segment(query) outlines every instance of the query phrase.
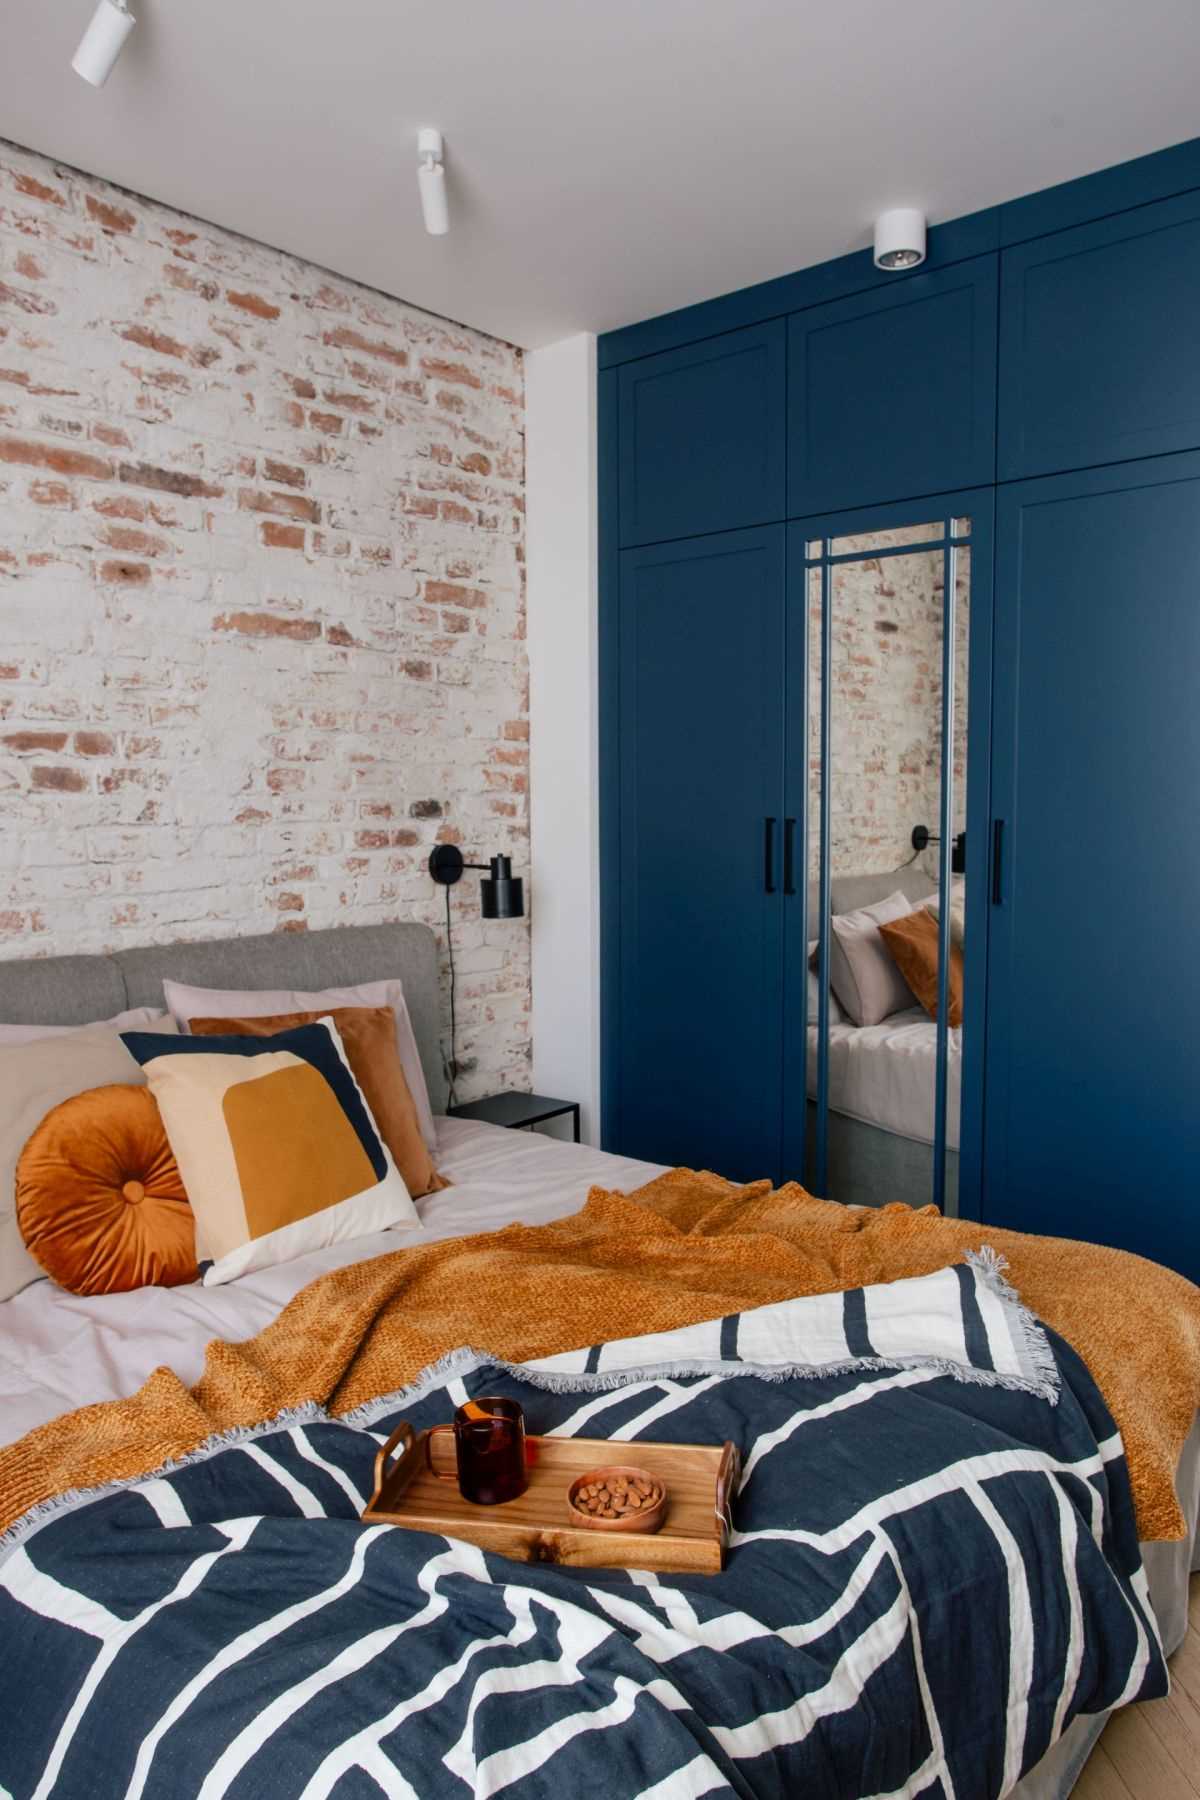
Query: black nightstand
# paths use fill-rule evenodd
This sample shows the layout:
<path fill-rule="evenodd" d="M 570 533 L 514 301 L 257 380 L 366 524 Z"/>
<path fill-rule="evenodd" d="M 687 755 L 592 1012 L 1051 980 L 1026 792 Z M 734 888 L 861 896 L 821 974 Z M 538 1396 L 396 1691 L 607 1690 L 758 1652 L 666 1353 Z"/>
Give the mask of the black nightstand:
<path fill-rule="evenodd" d="M 574 1143 L 580 1143 L 580 1104 L 535 1094 L 507 1091 L 448 1108 L 448 1116 L 476 1120 L 508 1128 L 527 1128 L 569 1113 L 573 1115 Z"/>

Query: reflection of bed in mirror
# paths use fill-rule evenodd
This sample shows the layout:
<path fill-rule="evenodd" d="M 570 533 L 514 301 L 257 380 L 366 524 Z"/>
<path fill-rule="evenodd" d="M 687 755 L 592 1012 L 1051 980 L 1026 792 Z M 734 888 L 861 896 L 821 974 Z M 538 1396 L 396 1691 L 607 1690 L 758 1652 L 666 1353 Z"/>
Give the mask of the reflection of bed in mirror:
<path fill-rule="evenodd" d="M 830 1026 L 829 1055 L 828 1193 L 849 1204 L 881 1205 L 896 1199 L 917 1206 L 929 1203 L 934 1139 L 936 1024 L 915 1000 L 911 1006 L 874 1025 L 859 1027 L 842 1018 Z M 832 913 L 841 914 L 874 904 L 899 890 L 915 903 L 936 895 L 938 883 L 917 865 L 879 874 L 834 876 L 831 883 Z M 957 1211 L 958 1134 L 961 1064 L 961 1027 L 948 1033 L 946 1212 Z M 809 1018 L 807 1063 L 809 1179 L 811 1185 L 817 1077 L 817 1024 Z M 818 891 L 812 884 L 809 918 L 817 918 Z"/>
<path fill-rule="evenodd" d="M 806 936 L 819 942 L 822 972 L 810 978 L 806 1042 L 805 1184 L 822 1196 L 852 1204 L 931 1203 L 957 1213 L 959 1186 L 964 924 L 958 882 L 967 864 L 967 717 L 970 681 L 970 520 L 946 517 L 928 524 L 901 522 L 808 543 L 808 780 Z M 822 1033 L 817 1008 L 824 982 L 830 987 L 828 1033 Z"/>

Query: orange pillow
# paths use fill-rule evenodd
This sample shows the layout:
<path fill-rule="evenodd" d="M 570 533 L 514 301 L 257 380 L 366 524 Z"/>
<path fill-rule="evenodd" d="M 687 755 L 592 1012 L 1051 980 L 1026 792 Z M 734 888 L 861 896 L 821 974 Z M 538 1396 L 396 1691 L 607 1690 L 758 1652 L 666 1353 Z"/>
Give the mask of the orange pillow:
<path fill-rule="evenodd" d="M 248 1037 L 265 1037 L 327 1017 L 332 1018 L 345 1048 L 350 1067 L 411 1197 L 417 1197 L 443 1189 L 451 1184 L 436 1171 L 421 1132 L 419 1119 L 397 1050 L 395 1014 L 390 1006 L 370 1008 L 342 1008 L 249 1018 L 192 1018 L 189 1023 L 190 1034 L 200 1036 L 233 1035 Z"/>
<path fill-rule="evenodd" d="M 24 1241 L 36 1261 L 60 1286 L 79 1294 L 119 1292 L 150 1285 L 177 1285 L 198 1279 L 192 1211 L 153 1096 L 146 1087 L 115 1085 L 92 1089 L 61 1102 L 44 1117 L 24 1147 L 16 1167 L 16 1215 Z"/>
<path fill-rule="evenodd" d="M 930 1017 L 936 1021 L 938 1006 L 938 923 L 928 911 L 921 907 L 894 921 L 878 925 L 879 932 L 900 973 Z M 952 944 L 948 982 L 948 1014 L 950 1027 L 961 1026 L 963 1013 L 963 960 L 961 948 Z"/>

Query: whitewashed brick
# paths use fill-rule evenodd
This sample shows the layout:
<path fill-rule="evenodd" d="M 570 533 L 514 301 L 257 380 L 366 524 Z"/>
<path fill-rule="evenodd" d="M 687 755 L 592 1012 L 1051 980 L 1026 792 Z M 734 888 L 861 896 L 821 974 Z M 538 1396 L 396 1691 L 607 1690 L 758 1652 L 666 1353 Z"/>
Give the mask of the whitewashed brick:
<path fill-rule="evenodd" d="M 454 840 L 476 861 L 507 850 L 520 870 L 528 861 L 523 549 L 523 375 L 519 351 L 0 143 L 0 269 L 22 303 L 0 301 L 0 958 L 415 917 L 444 932 L 444 898 L 424 869 L 433 843 Z M 464 1096 L 528 1076 L 528 922 L 482 932 L 474 877 L 452 897 L 463 974 L 459 999 Z"/>

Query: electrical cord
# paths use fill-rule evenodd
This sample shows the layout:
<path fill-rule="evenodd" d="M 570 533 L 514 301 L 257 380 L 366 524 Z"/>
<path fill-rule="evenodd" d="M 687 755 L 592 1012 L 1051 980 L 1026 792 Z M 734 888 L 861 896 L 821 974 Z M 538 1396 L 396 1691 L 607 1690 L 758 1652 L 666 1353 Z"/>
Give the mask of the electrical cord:
<path fill-rule="evenodd" d="M 448 1060 L 444 1059 L 448 1087 L 447 1109 L 451 1109 L 457 1104 L 456 1083 L 457 1074 L 456 1027 L 456 982 L 452 938 L 451 899 L 451 887 L 448 883 L 445 887 L 446 905 L 446 932 L 449 974 L 450 1030 L 450 1055 Z"/>

